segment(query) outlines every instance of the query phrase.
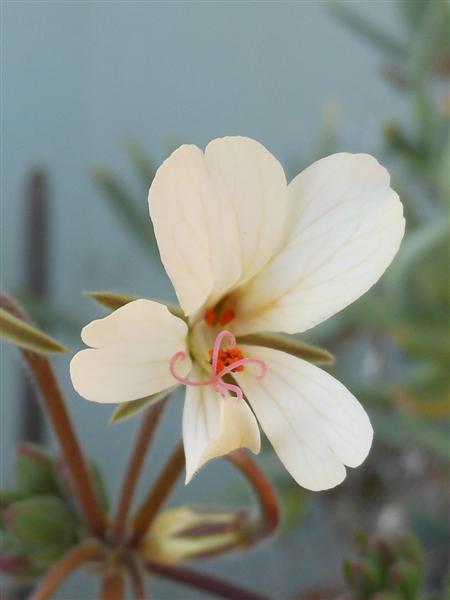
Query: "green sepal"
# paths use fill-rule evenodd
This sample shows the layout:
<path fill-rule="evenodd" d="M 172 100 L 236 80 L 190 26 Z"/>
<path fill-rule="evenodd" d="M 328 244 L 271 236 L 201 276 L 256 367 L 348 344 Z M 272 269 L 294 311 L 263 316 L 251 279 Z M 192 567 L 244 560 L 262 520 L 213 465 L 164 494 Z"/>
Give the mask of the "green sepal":
<path fill-rule="evenodd" d="M 84 293 L 105 308 L 113 311 L 131 302 L 140 298 L 139 296 L 129 294 L 125 294 L 111 291 L 88 291 Z M 154 301 L 165 305 L 172 314 L 184 320 L 186 319 L 186 317 L 181 308 L 181 307 L 173 303 L 168 303 L 152 298 L 143 298 L 145 299 Z"/>
<path fill-rule="evenodd" d="M 35 444 L 25 443 L 18 444 L 15 460 L 15 481 L 17 493 L 24 497 L 35 495 L 50 494 L 54 494 L 58 493 L 58 486 L 53 462 L 50 456 L 41 448 Z"/>
<path fill-rule="evenodd" d="M 6 310 L 0 307 L 0 337 L 1 337 L 21 347 L 40 353 L 61 353 L 69 351 L 64 345 L 54 339 L 28 323 L 16 317 Z"/>
<path fill-rule="evenodd" d="M 139 399 L 121 403 L 115 410 L 110 418 L 108 423 L 111 425 L 125 420 L 131 417 L 153 404 L 163 399 L 167 395 L 174 391 L 179 386 L 175 386 L 149 396 Z"/>
<path fill-rule="evenodd" d="M 76 530 L 78 523 L 74 516 L 56 496 L 38 496 L 17 501 L 9 506 L 3 513 L 3 523 L 6 530 L 24 548 L 35 549 L 53 547 L 61 548 L 71 546 L 76 540 Z"/>
<path fill-rule="evenodd" d="M 294 356 L 315 364 L 332 364 L 335 360 L 334 356 L 325 349 L 301 342 L 296 337 L 285 334 L 259 333 L 240 336 L 237 339 L 237 343 L 242 344 L 267 347 L 275 350 L 279 350 L 285 352 Z"/>

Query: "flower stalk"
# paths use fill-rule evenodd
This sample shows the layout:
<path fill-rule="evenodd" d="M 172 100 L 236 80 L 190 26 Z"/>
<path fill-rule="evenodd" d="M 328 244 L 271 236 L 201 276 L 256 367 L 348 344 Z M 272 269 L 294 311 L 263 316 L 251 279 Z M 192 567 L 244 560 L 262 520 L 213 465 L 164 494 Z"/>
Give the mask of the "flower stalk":
<path fill-rule="evenodd" d="M 142 563 L 135 554 L 130 553 L 127 557 L 126 561 L 128 573 L 131 584 L 133 596 L 134 600 L 146 600 L 145 579 L 145 574 Z"/>
<path fill-rule="evenodd" d="M 155 484 L 151 489 L 138 510 L 132 522 L 133 531 L 132 538 L 130 543 L 132 547 L 138 547 L 143 537 L 144 537 L 176 482 L 185 464 L 184 450 L 181 442 L 174 450 L 159 476 Z"/>
<path fill-rule="evenodd" d="M 210 576 L 185 567 L 164 565 L 156 562 L 147 560 L 145 564 L 148 571 L 170 580 L 208 592 L 218 597 L 230 600 L 267 600 L 266 596 L 251 591 L 213 576 Z"/>
<path fill-rule="evenodd" d="M 100 596 L 100 600 L 123 600 L 124 596 L 124 573 L 120 565 L 107 571 L 103 577 L 101 585 Z"/>
<path fill-rule="evenodd" d="M 153 406 L 147 409 L 143 417 L 141 426 L 128 464 L 122 486 L 110 536 L 111 541 L 117 543 L 121 541 L 126 533 L 126 528 L 128 516 L 134 494 L 147 453 L 163 410 L 168 398 L 166 397 Z"/>
<path fill-rule="evenodd" d="M 49 360 L 43 355 L 22 347 L 19 349 L 37 385 L 52 426 L 60 445 L 65 463 L 69 470 L 76 498 L 90 530 L 94 535 L 102 536 L 105 530 L 106 524 L 105 516 L 95 493 L 92 479 L 69 415 L 65 405 L 64 399 Z M 29 323 L 28 315 L 11 299 L 2 293 L 0 297 L 1 306 L 18 318 Z"/>
<path fill-rule="evenodd" d="M 51 595 L 71 572 L 81 565 L 89 561 L 101 558 L 102 554 L 102 548 L 100 543 L 96 539 L 91 539 L 85 541 L 68 552 L 47 574 L 41 581 L 30 598 L 30 600 L 47 600 Z"/>
<path fill-rule="evenodd" d="M 244 475 L 251 486 L 257 498 L 260 509 L 260 515 L 256 524 L 250 533 L 252 543 L 259 539 L 268 535 L 274 531 L 278 525 L 279 521 L 279 510 L 277 498 L 273 488 L 263 473 L 252 459 L 243 450 L 236 450 L 225 457 Z"/>

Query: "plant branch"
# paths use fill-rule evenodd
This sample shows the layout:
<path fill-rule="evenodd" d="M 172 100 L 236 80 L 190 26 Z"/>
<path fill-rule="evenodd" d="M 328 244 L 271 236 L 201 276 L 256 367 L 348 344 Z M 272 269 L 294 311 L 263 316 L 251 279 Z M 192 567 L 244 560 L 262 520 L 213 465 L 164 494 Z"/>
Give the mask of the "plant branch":
<path fill-rule="evenodd" d="M 146 561 L 146 566 L 149 571 L 164 578 L 184 584 L 210 593 L 216 596 L 230 600 L 267 600 L 266 596 L 247 590 L 239 586 L 235 585 L 213 576 L 207 575 L 185 567 L 165 565 L 151 561 Z"/>
<path fill-rule="evenodd" d="M 157 480 L 150 490 L 137 512 L 132 521 L 133 533 L 130 543 L 132 547 L 137 547 L 149 528 L 176 482 L 185 464 L 185 458 L 183 444 L 179 443 L 172 453 L 169 459 L 162 470 Z"/>
<path fill-rule="evenodd" d="M 113 542 L 118 543 L 122 540 L 126 531 L 127 520 L 134 494 L 145 458 L 153 437 L 168 396 L 166 397 L 145 411 L 141 426 L 131 455 L 122 485 L 111 534 L 111 538 Z"/>
<path fill-rule="evenodd" d="M 141 561 L 137 557 L 136 555 L 130 553 L 126 560 L 127 568 L 132 587 L 133 595 L 134 600 L 145 600 L 146 598 L 145 579 Z"/>
<path fill-rule="evenodd" d="M 96 535 L 102 536 L 105 530 L 106 524 L 105 516 L 94 490 L 95 490 L 91 476 L 77 437 L 65 405 L 64 399 L 48 357 L 24 348 L 19 349 L 39 389 L 48 416 L 61 448 L 64 461 L 68 468 L 75 495 L 91 532 Z M 3 293 L 0 296 L 0 305 L 20 319 L 29 322 L 27 314 L 13 301 Z"/>
<path fill-rule="evenodd" d="M 224 457 L 240 470 L 251 486 L 257 498 L 260 507 L 261 515 L 257 526 L 252 532 L 252 541 L 267 536 L 275 530 L 279 522 L 279 508 L 277 498 L 273 488 L 263 473 L 252 459 L 242 450 L 236 450 Z"/>
<path fill-rule="evenodd" d="M 100 558 L 102 554 L 102 546 L 95 540 L 87 540 L 68 552 L 45 576 L 41 581 L 31 596 L 29 600 L 46 600 L 70 573 L 82 564 L 90 560 Z"/>
<path fill-rule="evenodd" d="M 123 600 L 125 596 L 124 593 L 124 574 L 122 569 L 120 566 L 109 569 L 103 576 L 101 587 L 100 596 L 101 600 Z"/>

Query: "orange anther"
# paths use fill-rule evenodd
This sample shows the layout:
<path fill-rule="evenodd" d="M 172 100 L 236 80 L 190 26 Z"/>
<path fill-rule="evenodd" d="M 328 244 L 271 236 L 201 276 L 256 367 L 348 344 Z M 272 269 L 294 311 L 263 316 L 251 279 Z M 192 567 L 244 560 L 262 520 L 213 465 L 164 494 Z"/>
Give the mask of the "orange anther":
<path fill-rule="evenodd" d="M 226 367 L 230 366 L 234 363 L 244 358 L 244 355 L 238 347 L 230 347 L 225 349 L 221 349 L 218 354 L 217 367 L 215 375 L 219 373 Z M 233 369 L 232 368 L 232 372 L 238 372 L 244 370 L 244 365 L 240 365 Z M 210 358 L 212 354 L 212 350 L 209 350 Z M 210 359 L 210 363 L 212 362 Z"/>
<path fill-rule="evenodd" d="M 220 325 L 224 326 L 234 319 L 235 315 L 234 310 L 230 308 L 225 310 L 222 314 L 220 318 Z"/>

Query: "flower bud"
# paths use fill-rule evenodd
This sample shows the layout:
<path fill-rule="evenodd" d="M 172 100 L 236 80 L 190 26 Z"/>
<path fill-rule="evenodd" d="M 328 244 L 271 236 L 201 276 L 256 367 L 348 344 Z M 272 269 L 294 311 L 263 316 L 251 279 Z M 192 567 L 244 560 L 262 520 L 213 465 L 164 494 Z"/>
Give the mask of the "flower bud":
<path fill-rule="evenodd" d="M 408 598 L 412 598 L 416 596 L 422 584 L 422 571 L 419 565 L 407 561 L 403 559 L 399 559 L 391 568 L 388 575 L 388 581 L 392 589 L 398 590 L 403 595 Z"/>
<path fill-rule="evenodd" d="M 50 494 L 57 493 L 57 485 L 53 462 L 49 455 L 38 446 L 33 444 L 25 443 L 18 444 L 15 460 L 15 470 L 16 488 L 17 492 L 21 497 L 25 497 L 33 495 Z"/>
<path fill-rule="evenodd" d="M 362 592 L 365 588 L 365 582 L 364 565 L 360 562 L 345 560 L 343 565 L 343 569 L 344 575 L 346 581 L 351 590 L 357 592 Z"/>
<path fill-rule="evenodd" d="M 37 497 L 20 500 L 10 505 L 3 513 L 3 523 L 8 535 L 13 536 L 22 549 L 33 549 L 55 547 L 61 548 L 68 547 L 76 541 L 76 531 L 77 523 L 73 515 L 58 498 L 51 496 L 37 496 Z"/>
<path fill-rule="evenodd" d="M 165 511 L 158 516 L 145 537 L 139 551 L 145 558 L 170 564 L 202 556 L 209 556 L 245 547 L 248 542 L 248 515 L 241 511 L 227 511 L 206 509 L 186 506 Z"/>

